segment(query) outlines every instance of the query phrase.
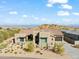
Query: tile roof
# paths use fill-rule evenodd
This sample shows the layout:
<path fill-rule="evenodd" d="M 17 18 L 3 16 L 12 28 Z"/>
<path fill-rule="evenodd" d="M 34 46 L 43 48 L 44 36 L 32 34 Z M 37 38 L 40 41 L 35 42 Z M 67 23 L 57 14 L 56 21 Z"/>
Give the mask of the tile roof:
<path fill-rule="evenodd" d="M 49 29 L 43 29 L 39 30 L 41 29 L 37 30 L 29 29 L 23 29 L 25 30 L 21 30 L 20 33 L 25 33 L 27 35 L 32 34 L 34 34 L 32 33 L 36 31 L 37 32 L 45 31 L 43 32 L 49 32 L 54 35 L 63 35 L 63 33 L 59 30 L 55 30 L 51 29 L 53 30 Z"/>

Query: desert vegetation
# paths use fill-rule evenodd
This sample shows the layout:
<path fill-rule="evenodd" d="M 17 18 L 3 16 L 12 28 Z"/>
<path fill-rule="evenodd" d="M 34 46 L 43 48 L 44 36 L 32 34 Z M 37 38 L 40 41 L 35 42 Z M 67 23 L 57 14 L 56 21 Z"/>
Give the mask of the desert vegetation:
<path fill-rule="evenodd" d="M 33 52 L 34 50 L 34 46 L 33 42 L 29 41 L 31 42 L 27 42 L 24 47 L 24 50 L 27 52 Z"/>
<path fill-rule="evenodd" d="M 19 32 L 21 30 L 19 29 L 12 29 L 8 28 L 6 29 L 0 29 L 0 43 L 7 39 L 8 38 L 12 37 L 13 35 L 14 37 L 14 34 Z"/>
<path fill-rule="evenodd" d="M 75 28 L 71 26 L 65 26 L 52 24 L 45 24 L 41 25 L 37 27 L 36 27 L 32 29 L 37 29 L 35 30 L 40 29 L 48 29 L 46 28 L 50 29 L 61 30 L 75 30 L 75 31 L 79 30 L 79 28 Z"/>
<path fill-rule="evenodd" d="M 64 48 L 63 43 L 55 43 L 53 49 L 53 50 L 55 53 L 63 55 L 64 51 Z"/>
<path fill-rule="evenodd" d="M 0 44 L 0 49 L 2 49 L 6 47 L 8 45 L 6 44 Z"/>

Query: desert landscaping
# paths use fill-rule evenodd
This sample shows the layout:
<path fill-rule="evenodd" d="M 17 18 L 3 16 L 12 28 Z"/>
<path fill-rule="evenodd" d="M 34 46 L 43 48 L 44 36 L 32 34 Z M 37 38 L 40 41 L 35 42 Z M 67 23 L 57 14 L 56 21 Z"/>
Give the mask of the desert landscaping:
<path fill-rule="evenodd" d="M 55 43 L 51 48 L 53 49 L 49 49 L 45 47 L 42 48 L 40 47 L 36 44 L 35 45 L 33 41 L 26 41 L 24 45 L 22 45 L 22 46 L 17 43 L 14 43 L 12 39 L 14 39 L 15 36 L 8 38 L 1 43 L 0 46 L 0 56 L 7 56 L 20 57 L 30 57 L 35 58 L 33 57 L 38 58 L 40 58 L 53 59 L 51 58 L 56 59 L 62 59 L 66 58 L 67 59 L 71 59 L 71 56 L 67 53 L 69 52 L 66 52 L 64 48 L 64 44 L 62 43 Z M 22 31 L 24 30 L 22 30 L 21 33 L 24 33 Z M 19 31 L 18 33 L 20 33 Z M 27 31 L 26 30 L 26 32 L 27 32 Z"/>

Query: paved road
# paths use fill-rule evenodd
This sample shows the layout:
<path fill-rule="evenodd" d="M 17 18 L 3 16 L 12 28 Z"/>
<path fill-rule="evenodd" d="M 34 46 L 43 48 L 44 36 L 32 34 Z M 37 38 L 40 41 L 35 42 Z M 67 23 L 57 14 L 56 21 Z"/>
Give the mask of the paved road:
<path fill-rule="evenodd" d="M 0 56 L 0 59 L 42 59 L 40 58 L 35 58 L 23 57 L 6 57 Z"/>
<path fill-rule="evenodd" d="M 65 42 L 65 45 L 64 43 L 66 51 L 72 56 L 72 59 L 79 59 L 79 49 L 73 47 L 68 43 Z"/>

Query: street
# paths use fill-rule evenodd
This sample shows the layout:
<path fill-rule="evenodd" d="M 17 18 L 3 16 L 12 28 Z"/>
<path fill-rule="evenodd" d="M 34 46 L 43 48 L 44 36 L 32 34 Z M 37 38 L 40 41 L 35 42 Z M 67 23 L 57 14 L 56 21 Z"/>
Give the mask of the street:
<path fill-rule="evenodd" d="M 37 58 L 25 57 L 10 57 L 0 56 L 0 59 L 40 59 L 42 58 Z"/>

